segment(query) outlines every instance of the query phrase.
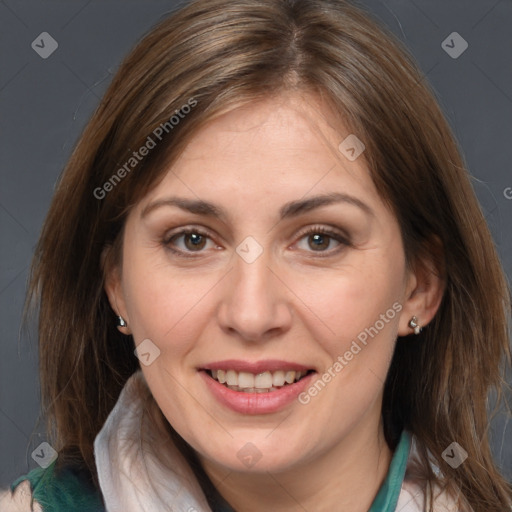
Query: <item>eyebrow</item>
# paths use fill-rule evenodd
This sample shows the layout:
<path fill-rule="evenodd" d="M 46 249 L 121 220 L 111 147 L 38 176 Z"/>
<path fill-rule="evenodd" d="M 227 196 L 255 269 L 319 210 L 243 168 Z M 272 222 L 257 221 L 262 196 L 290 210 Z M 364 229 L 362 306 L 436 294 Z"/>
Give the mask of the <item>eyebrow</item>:
<path fill-rule="evenodd" d="M 374 211 L 365 203 L 356 197 L 343 193 L 332 193 L 330 194 L 319 195 L 306 199 L 298 200 L 286 203 L 280 208 L 279 212 L 280 220 L 295 217 L 315 209 L 325 206 L 338 203 L 345 203 L 359 208 L 366 214 L 370 216 L 375 216 Z M 177 197 L 170 197 L 158 200 L 147 205 L 140 214 L 142 219 L 155 209 L 166 206 L 174 206 L 191 213 L 198 215 L 213 217 L 226 221 L 228 216 L 222 208 L 212 203 L 203 200 L 189 199 Z"/>

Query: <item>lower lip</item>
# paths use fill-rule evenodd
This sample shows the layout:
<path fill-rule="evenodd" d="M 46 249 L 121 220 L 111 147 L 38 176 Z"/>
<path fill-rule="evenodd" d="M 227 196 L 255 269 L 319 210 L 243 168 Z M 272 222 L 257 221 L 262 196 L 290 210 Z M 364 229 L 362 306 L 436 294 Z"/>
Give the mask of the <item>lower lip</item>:
<path fill-rule="evenodd" d="M 260 414 L 268 414 L 276 412 L 282 409 L 297 399 L 298 395 L 308 386 L 315 372 L 310 373 L 297 382 L 284 386 L 277 390 L 263 393 L 249 393 L 232 390 L 211 377 L 204 369 L 199 372 L 206 384 L 206 385 L 215 398 L 223 405 L 238 413 L 255 415 Z"/>

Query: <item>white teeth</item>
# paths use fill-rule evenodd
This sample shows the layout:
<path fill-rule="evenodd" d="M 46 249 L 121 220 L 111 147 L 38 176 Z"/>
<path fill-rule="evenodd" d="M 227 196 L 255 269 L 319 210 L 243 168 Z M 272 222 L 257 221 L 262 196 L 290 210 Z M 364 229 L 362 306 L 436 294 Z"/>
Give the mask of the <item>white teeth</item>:
<path fill-rule="evenodd" d="M 268 371 L 266 371 L 266 372 L 258 374 L 254 379 L 254 387 L 259 388 L 264 388 L 269 389 L 273 384 L 273 379 L 272 374 Z M 239 385 L 240 387 L 244 387 L 240 384 Z"/>
<path fill-rule="evenodd" d="M 272 380 L 273 386 L 277 386 L 282 387 L 285 383 L 285 375 L 284 371 L 275 371 L 272 376 Z"/>
<path fill-rule="evenodd" d="M 220 383 L 225 385 L 230 389 L 252 393 L 262 393 L 270 391 L 274 391 L 288 384 L 292 384 L 300 379 L 307 374 L 307 371 L 287 371 L 279 370 L 274 372 L 266 371 L 255 375 L 249 372 L 237 372 L 233 370 L 219 370 L 211 370 L 211 376 Z"/>
<path fill-rule="evenodd" d="M 285 375 L 285 380 L 288 384 L 292 384 L 294 382 L 296 373 L 295 371 L 287 371 Z"/>
<path fill-rule="evenodd" d="M 247 388 L 254 388 L 255 386 L 255 378 L 253 374 L 246 372 L 240 372 L 238 375 L 238 383 L 237 383 L 239 387 L 244 389 Z M 263 387 L 261 386 L 256 386 L 259 387 Z"/>
<path fill-rule="evenodd" d="M 238 373 L 233 370 L 228 370 L 226 373 L 226 383 L 230 386 L 238 386 Z"/>

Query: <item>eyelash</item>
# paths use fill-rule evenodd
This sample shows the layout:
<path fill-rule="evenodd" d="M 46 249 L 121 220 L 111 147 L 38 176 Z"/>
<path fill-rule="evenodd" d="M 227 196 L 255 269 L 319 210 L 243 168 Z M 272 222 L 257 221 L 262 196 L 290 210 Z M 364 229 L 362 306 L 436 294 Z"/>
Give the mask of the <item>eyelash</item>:
<path fill-rule="evenodd" d="M 347 237 L 339 233 L 321 226 L 313 226 L 300 233 L 299 240 L 313 234 L 319 234 L 328 236 L 330 239 L 334 240 L 340 244 L 337 248 L 325 251 L 307 251 L 309 252 L 316 253 L 314 257 L 320 258 L 333 256 L 342 250 L 343 246 L 350 247 L 351 243 Z M 179 231 L 166 236 L 162 241 L 162 243 L 165 247 L 167 249 L 178 256 L 186 258 L 197 258 L 202 251 L 197 251 L 197 256 L 191 255 L 196 251 L 184 251 L 180 249 L 175 249 L 170 245 L 173 241 L 185 235 L 196 234 L 206 238 L 211 239 L 210 233 L 200 228 L 194 228 L 190 227 Z"/>

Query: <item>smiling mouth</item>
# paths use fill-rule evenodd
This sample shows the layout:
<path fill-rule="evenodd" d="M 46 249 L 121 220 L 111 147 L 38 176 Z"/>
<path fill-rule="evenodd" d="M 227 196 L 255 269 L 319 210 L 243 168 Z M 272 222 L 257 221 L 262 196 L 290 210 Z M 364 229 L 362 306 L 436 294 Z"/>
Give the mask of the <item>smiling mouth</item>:
<path fill-rule="evenodd" d="M 298 371 L 290 370 L 266 371 L 261 373 L 255 374 L 248 372 L 238 372 L 234 370 L 219 370 L 205 370 L 210 377 L 231 390 L 248 393 L 267 393 L 279 390 L 284 387 L 292 385 L 312 373 L 314 373 L 314 370 Z"/>

